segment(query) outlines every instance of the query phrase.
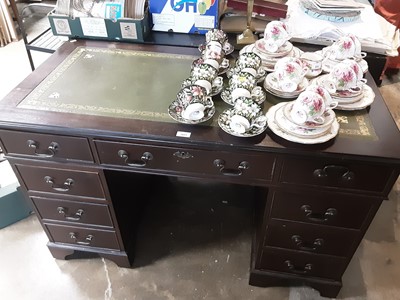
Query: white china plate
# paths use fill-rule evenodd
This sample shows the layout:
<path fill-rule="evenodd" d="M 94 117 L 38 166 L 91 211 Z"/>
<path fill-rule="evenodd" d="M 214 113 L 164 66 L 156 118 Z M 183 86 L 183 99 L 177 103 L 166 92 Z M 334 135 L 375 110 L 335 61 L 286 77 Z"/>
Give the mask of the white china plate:
<path fill-rule="evenodd" d="M 266 130 L 267 126 L 267 122 L 263 122 L 262 124 L 259 124 L 263 127 L 259 128 L 255 127 L 244 133 L 238 133 L 234 131 L 230 128 L 230 120 L 231 118 L 235 113 L 233 108 L 225 110 L 219 115 L 218 120 L 218 124 L 221 129 L 227 133 L 234 136 L 239 137 L 253 137 L 258 135 L 262 133 Z M 259 117 L 263 116 L 263 113 L 261 112 Z"/>
<path fill-rule="evenodd" d="M 297 143 L 304 144 L 318 144 L 326 142 L 336 137 L 339 131 L 339 124 L 336 119 L 334 121 L 328 130 L 325 134 L 319 137 L 313 138 L 304 138 L 293 135 L 288 133 L 279 127 L 274 117 L 277 110 L 286 103 L 283 102 L 273 106 L 268 110 L 267 115 L 267 120 L 268 126 L 271 130 L 274 133 L 278 136 L 286 140 Z"/>
<path fill-rule="evenodd" d="M 375 94 L 372 89 L 372 88 L 367 85 L 364 84 L 363 89 L 363 96 L 359 101 L 351 103 L 339 103 L 337 107 L 334 109 L 341 110 L 351 111 L 356 110 L 360 110 L 365 108 L 372 104 L 375 98 Z"/>
<path fill-rule="evenodd" d="M 276 74 L 273 72 L 267 75 L 264 82 L 264 88 L 272 94 L 279 97 L 288 99 L 295 98 L 308 87 L 309 83 L 309 81 L 307 78 L 303 78 L 302 82 L 299 84 L 297 90 L 293 92 L 286 92 L 281 90 L 278 85 L 278 79 L 276 78 Z"/>
<path fill-rule="evenodd" d="M 205 114 L 204 117 L 198 120 L 191 120 L 183 118 L 181 114 L 182 108 L 177 100 L 176 100 L 172 102 L 168 108 L 168 113 L 171 118 L 180 123 L 189 124 L 198 124 L 203 123 L 207 121 L 212 118 L 215 113 L 215 106 L 212 106 L 212 107 L 205 110 Z"/>
<path fill-rule="evenodd" d="M 232 100 L 231 91 L 229 87 L 227 87 L 222 90 L 221 95 L 220 95 L 222 100 L 226 103 L 233 106 L 234 105 L 235 105 L 234 101 Z M 266 100 L 266 94 L 262 89 L 261 91 L 262 95 L 260 98 L 260 100 L 256 101 L 256 99 L 252 97 L 253 101 L 260 105 L 261 104 Z"/>
<path fill-rule="evenodd" d="M 304 124 L 299 124 L 294 121 L 291 116 L 290 113 L 294 103 L 293 101 L 289 102 L 286 102 L 286 106 L 285 104 L 282 109 L 284 117 L 291 123 L 292 123 L 297 126 L 301 127 L 302 130 L 305 130 L 319 128 L 326 128 L 331 125 L 336 118 L 336 116 L 335 112 L 331 109 L 326 110 L 326 111 L 323 116 L 325 120 L 323 124 L 320 124 L 312 122 L 307 122 Z"/>

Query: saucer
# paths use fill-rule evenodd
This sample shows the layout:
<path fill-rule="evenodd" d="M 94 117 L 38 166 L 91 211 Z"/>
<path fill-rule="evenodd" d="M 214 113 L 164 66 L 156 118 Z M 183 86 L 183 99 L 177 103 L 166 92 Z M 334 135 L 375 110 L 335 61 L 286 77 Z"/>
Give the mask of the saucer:
<path fill-rule="evenodd" d="M 278 104 L 273 106 L 268 110 L 267 115 L 267 120 L 268 126 L 274 134 L 286 140 L 297 143 L 304 144 L 318 144 L 326 142 L 336 137 L 339 131 L 339 124 L 336 119 L 322 136 L 313 138 L 309 138 L 299 137 L 289 133 L 279 127 L 274 117 L 277 110 L 285 104 L 284 102 Z"/>
<path fill-rule="evenodd" d="M 238 137 L 252 137 L 260 134 L 266 130 L 267 126 L 267 122 L 263 122 L 259 125 L 263 126 L 260 128 L 254 127 L 252 128 L 248 131 L 244 133 L 238 133 L 234 131 L 230 128 L 230 122 L 231 118 L 235 113 L 233 108 L 224 111 L 219 115 L 218 120 L 218 124 L 222 130 L 231 135 Z M 260 111 L 259 117 L 263 116 L 265 115 L 261 112 Z"/>
<path fill-rule="evenodd" d="M 264 82 L 264 88 L 269 92 L 274 95 L 279 97 L 288 99 L 297 97 L 297 96 L 307 88 L 309 84 L 309 80 L 308 79 L 304 77 L 302 81 L 294 92 L 286 92 L 281 90 L 279 86 L 278 79 L 276 78 L 276 74 L 273 72 L 267 75 Z"/>
<path fill-rule="evenodd" d="M 363 85 L 363 94 L 362 98 L 358 101 L 351 103 L 339 103 L 337 107 L 334 109 L 341 110 L 348 110 L 346 111 L 360 110 L 365 108 L 372 104 L 375 98 L 375 94 L 372 89 L 372 88 L 367 85 Z"/>
<path fill-rule="evenodd" d="M 362 98 L 364 90 L 363 88 L 360 88 L 359 91 L 353 91 L 346 90 L 331 92 L 330 95 L 338 101 L 348 101 L 349 103 L 357 101 Z M 329 74 L 325 74 L 314 79 L 313 82 L 314 82 L 318 85 L 319 85 L 323 86 L 323 82 L 325 78 L 329 78 Z M 362 84 L 363 87 L 366 84 Z"/>
<path fill-rule="evenodd" d="M 267 49 L 265 43 L 266 43 L 265 39 L 260 39 L 255 42 L 255 48 L 260 51 L 272 57 L 281 57 L 286 55 L 292 50 L 293 46 L 293 44 L 288 41 L 280 47 L 279 48 L 277 52 L 272 52 L 268 50 Z"/>
<path fill-rule="evenodd" d="M 285 108 L 289 105 L 282 105 L 277 108 L 275 112 L 274 119 L 278 126 L 287 133 L 297 137 L 308 139 L 313 138 L 317 138 L 322 136 L 329 130 L 332 123 L 326 126 L 322 127 L 312 127 L 300 126 L 292 121 L 286 117 L 285 112 Z"/>
<path fill-rule="evenodd" d="M 171 118 L 180 123 L 189 124 L 199 124 L 207 121 L 212 118 L 215 113 L 215 105 L 210 108 L 205 110 L 204 113 L 204 117 L 198 120 L 194 120 L 186 119 L 182 117 L 182 112 L 183 108 L 178 100 L 174 100 L 170 105 L 168 108 L 168 113 Z"/>
<path fill-rule="evenodd" d="M 323 60 L 322 67 L 322 71 L 325 73 L 330 73 L 333 67 L 337 64 L 341 62 L 340 60 L 336 60 L 328 58 L 327 58 Z M 358 59 L 360 60 L 356 60 L 356 61 L 360 66 L 364 74 L 368 71 L 368 62 L 364 59 Z M 315 52 L 323 56 L 324 54 L 322 53 L 326 52 L 327 47 L 322 50 Z"/>
<path fill-rule="evenodd" d="M 336 116 L 333 110 L 331 109 L 326 110 L 323 116 L 325 120 L 323 124 L 321 124 L 313 122 L 307 122 L 304 124 L 299 124 L 294 121 L 291 116 L 291 111 L 293 107 L 294 102 L 292 101 L 290 102 L 286 102 L 286 106 L 285 104 L 282 109 L 284 117 L 290 122 L 299 127 L 306 129 L 325 128 L 325 129 L 333 123 L 336 118 Z"/>
<path fill-rule="evenodd" d="M 221 95 L 220 95 L 222 100 L 226 103 L 233 106 L 235 103 L 232 98 L 231 93 L 232 92 L 230 88 L 231 87 L 227 87 L 222 90 Z M 255 100 L 254 97 L 252 97 L 253 101 L 260 105 L 261 104 L 266 100 L 266 93 L 262 90 L 261 89 L 262 95 L 258 101 Z"/>

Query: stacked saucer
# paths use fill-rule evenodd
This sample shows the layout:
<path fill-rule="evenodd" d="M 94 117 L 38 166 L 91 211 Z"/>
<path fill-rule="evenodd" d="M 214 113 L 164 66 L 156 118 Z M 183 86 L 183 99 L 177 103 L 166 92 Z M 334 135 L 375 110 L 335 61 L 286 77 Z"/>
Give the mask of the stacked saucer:
<path fill-rule="evenodd" d="M 297 123 L 291 116 L 291 111 L 293 107 L 294 101 L 289 102 L 283 102 L 273 106 L 268 110 L 267 115 L 268 125 L 272 132 L 273 132 L 280 137 L 293 142 L 304 144 L 317 144 L 326 142 L 334 138 L 339 133 L 339 124 L 336 119 L 334 111 L 331 108 L 326 110 L 323 115 L 324 119 L 323 123 L 308 122 L 301 124 Z"/>
<path fill-rule="evenodd" d="M 342 110 L 360 110 L 365 108 L 372 104 L 375 98 L 375 94 L 372 89 L 372 88 L 365 84 L 361 84 L 359 88 L 351 90 L 342 90 L 330 91 L 330 94 L 333 100 L 339 102 L 335 109 Z M 329 73 L 321 76 L 314 79 L 317 85 L 324 85 L 324 81 L 329 78 Z"/>

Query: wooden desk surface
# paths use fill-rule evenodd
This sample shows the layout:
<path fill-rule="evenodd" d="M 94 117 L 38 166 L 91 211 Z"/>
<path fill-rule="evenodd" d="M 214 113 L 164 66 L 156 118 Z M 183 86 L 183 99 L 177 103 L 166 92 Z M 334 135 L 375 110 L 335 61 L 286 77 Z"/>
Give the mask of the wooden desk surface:
<path fill-rule="evenodd" d="M 400 133 L 370 75 L 366 74 L 369 83 L 376 95 L 375 101 L 368 110 L 367 121 L 370 122 L 373 138 L 366 138 L 362 136 L 341 134 L 333 140 L 323 144 L 315 145 L 302 145 L 289 142 L 278 137 L 268 129 L 265 134 L 258 137 L 243 139 L 230 136 L 216 126 L 197 126 L 181 124 L 170 122 L 161 122 L 128 118 L 121 119 L 117 117 L 109 116 L 68 113 L 45 110 L 35 110 L 17 107 L 56 67 L 62 63 L 75 48 L 80 46 L 87 47 L 144 51 L 194 56 L 199 56 L 198 49 L 179 47 L 117 43 L 81 40 L 74 42 L 67 42 L 42 65 L 0 102 L 0 108 L 2 112 L 0 119 L 1 126 L 5 128 L 17 128 L 44 129 L 48 132 L 57 131 L 66 134 L 93 136 L 111 136 L 129 139 L 129 138 L 160 139 L 174 143 L 192 144 L 201 143 L 225 146 L 234 146 L 240 148 L 275 152 L 318 155 L 323 156 L 328 153 L 364 157 L 368 160 L 389 160 L 396 164 L 400 163 Z M 191 138 L 184 138 L 176 137 L 177 131 L 186 131 L 191 133 Z M 266 109 L 275 103 L 270 97 L 265 104 Z M 94 73 L 92 78 L 88 78 L 88 83 L 97 77 Z M 163 72 L 163 65 L 159 66 L 159 72 Z M 136 73 L 141 70 L 131 70 Z"/>

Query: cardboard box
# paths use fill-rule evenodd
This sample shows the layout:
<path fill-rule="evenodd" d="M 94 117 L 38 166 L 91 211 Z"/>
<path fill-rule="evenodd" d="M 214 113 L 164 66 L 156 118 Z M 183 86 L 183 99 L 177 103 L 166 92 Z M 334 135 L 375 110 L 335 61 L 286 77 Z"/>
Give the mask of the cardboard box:
<path fill-rule="evenodd" d="M 209 30 L 218 27 L 218 19 L 219 15 L 218 8 L 218 0 L 150 0 L 150 11 L 153 23 L 152 30 L 157 31 L 170 31 L 182 33 L 195 33 L 204 34 Z"/>
<path fill-rule="evenodd" d="M 91 39 L 112 40 L 134 42 L 143 42 L 150 32 L 150 23 L 148 10 L 147 9 L 143 19 L 138 20 L 129 18 L 121 18 L 116 20 L 108 19 L 83 17 L 79 18 L 72 18 L 65 15 L 55 14 L 54 11 L 49 13 L 48 17 L 53 34 L 57 36 L 64 36 L 72 38 L 84 38 Z"/>

